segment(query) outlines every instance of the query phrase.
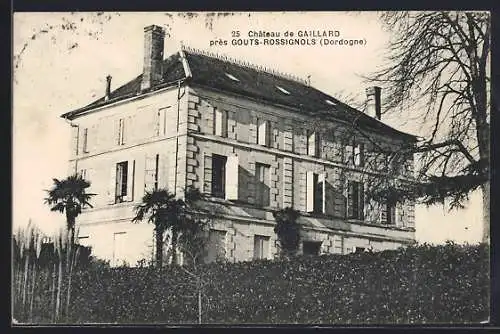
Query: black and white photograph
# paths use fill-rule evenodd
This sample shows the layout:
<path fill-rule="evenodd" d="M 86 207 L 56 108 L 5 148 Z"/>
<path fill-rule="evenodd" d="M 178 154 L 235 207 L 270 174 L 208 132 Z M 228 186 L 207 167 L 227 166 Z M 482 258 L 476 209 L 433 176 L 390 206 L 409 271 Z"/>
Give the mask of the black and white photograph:
<path fill-rule="evenodd" d="M 490 325 L 490 108 L 491 16 L 489 11 L 390 11 L 248 12 L 17 12 L 13 13 L 12 80 L 13 88 L 11 326 L 52 325 L 255 325 L 360 325 Z"/>

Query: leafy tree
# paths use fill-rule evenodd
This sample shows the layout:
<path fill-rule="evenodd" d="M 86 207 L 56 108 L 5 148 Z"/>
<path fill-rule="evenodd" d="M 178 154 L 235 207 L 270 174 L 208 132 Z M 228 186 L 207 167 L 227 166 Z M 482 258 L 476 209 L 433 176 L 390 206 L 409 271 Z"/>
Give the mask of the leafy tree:
<path fill-rule="evenodd" d="M 274 227 L 274 231 L 277 235 L 280 246 L 280 251 L 281 255 L 287 257 L 296 254 L 298 250 L 300 241 L 300 226 L 297 220 L 299 216 L 299 212 L 292 208 L 288 207 L 272 213 L 276 221 L 276 226 Z"/>
<path fill-rule="evenodd" d="M 486 12 L 385 12 L 380 17 L 393 36 L 390 42 L 387 64 L 368 79 L 381 83 L 386 91 L 386 112 L 402 113 L 412 104 L 412 115 L 408 115 L 407 120 L 418 122 L 424 138 L 417 146 L 404 148 L 398 153 L 420 153 L 421 163 L 418 167 L 418 184 L 409 190 L 429 205 L 450 199 L 451 207 L 461 207 L 471 191 L 481 188 L 483 198 L 484 242 L 489 242 L 489 177 L 490 173 L 489 110 L 494 101 L 489 98 L 490 84 L 489 64 L 490 58 L 490 15 Z"/>
<path fill-rule="evenodd" d="M 75 233 L 75 225 L 76 219 L 84 207 L 93 207 L 89 202 L 94 194 L 85 192 L 90 187 L 91 183 L 78 174 L 74 174 L 62 180 L 53 179 L 54 185 L 50 190 L 47 190 L 48 195 L 45 199 L 45 203 L 51 206 L 51 211 L 64 212 L 66 216 L 66 226 L 67 230 L 70 234 L 70 245 L 74 245 Z"/>

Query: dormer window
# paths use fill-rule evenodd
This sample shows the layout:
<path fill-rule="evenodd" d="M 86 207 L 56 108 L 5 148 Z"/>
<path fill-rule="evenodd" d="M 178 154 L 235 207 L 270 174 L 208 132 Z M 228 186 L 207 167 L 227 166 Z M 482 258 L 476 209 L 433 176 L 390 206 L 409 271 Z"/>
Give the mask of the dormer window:
<path fill-rule="evenodd" d="M 326 103 L 330 105 L 334 106 L 338 105 L 336 103 L 328 99 L 324 101 L 326 102 Z"/>
<path fill-rule="evenodd" d="M 290 95 L 290 92 L 283 88 L 279 86 L 276 86 L 277 89 L 283 93 L 287 95 Z"/>
<path fill-rule="evenodd" d="M 234 81 L 239 82 L 240 80 L 234 76 L 228 73 L 225 73 L 226 76 L 230 79 Z"/>

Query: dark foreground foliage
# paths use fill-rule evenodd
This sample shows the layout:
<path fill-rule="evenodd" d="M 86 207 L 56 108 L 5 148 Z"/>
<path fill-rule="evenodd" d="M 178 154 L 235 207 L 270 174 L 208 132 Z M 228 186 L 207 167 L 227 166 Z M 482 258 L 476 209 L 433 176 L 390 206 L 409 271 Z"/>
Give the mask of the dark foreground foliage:
<path fill-rule="evenodd" d="M 487 319 L 489 312 L 489 249 L 485 245 L 463 246 L 449 243 L 441 246 L 422 245 L 394 251 L 311 257 L 304 256 L 282 261 L 262 261 L 235 263 L 215 263 L 198 267 L 192 276 L 179 267 L 167 267 L 160 270 L 153 268 L 113 268 L 98 266 L 75 273 L 72 306 L 67 321 L 83 323 L 196 323 L 198 319 L 198 296 L 195 276 L 205 281 L 201 301 L 202 323 L 274 323 L 341 324 L 473 323 Z"/>

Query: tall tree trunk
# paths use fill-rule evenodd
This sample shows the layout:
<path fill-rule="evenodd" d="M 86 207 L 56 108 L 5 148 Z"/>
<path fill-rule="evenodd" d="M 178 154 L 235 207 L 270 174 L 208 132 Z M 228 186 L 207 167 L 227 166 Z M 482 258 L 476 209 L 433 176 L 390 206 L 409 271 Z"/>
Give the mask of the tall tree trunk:
<path fill-rule="evenodd" d="M 32 282 L 30 294 L 30 298 L 29 315 L 29 320 L 32 324 L 33 320 L 33 311 L 34 297 L 36 281 L 37 268 L 36 263 L 34 263 L 32 269 L 33 270 L 32 277 Z"/>
<path fill-rule="evenodd" d="M 172 264 L 177 265 L 177 246 L 178 232 L 176 228 L 172 228 L 172 244 L 171 242 L 172 250 Z"/>
<path fill-rule="evenodd" d="M 69 266 L 68 280 L 67 295 L 65 312 L 67 319 L 69 316 L 69 309 L 71 297 L 72 282 L 72 278 L 73 270 L 76 264 L 77 258 L 79 254 L 79 248 L 75 248 L 74 254 L 71 257 L 70 263 L 68 264 Z"/>
<path fill-rule="evenodd" d="M 54 262 L 53 267 L 52 275 L 51 294 L 51 304 L 50 304 L 52 312 L 52 321 L 55 322 L 55 302 L 56 282 L 56 265 Z"/>
<path fill-rule="evenodd" d="M 58 274 L 57 291 L 56 295 L 55 316 L 55 322 L 59 322 L 60 308 L 61 294 L 62 286 L 63 266 L 62 251 L 59 256 Z"/>
<path fill-rule="evenodd" d="M 164 230 L 161 228 L 159 228 L 158 225 L 155 229 L 156 249 L 156 266 L 161 269 L 163 262 L 163 240 Z"/>
<path fill-rule="evenodd" d="M 490 185 L 489 181 L 483 184 L 481 188 L 482 194 L 482 207 L 483 213 L 482 217 L 483 225 L 483 229 L 482 242 L 489 244 L 490 242 Z"/>
<path fill-rule="evenodd" d="M 22 300 L 22 304 L 23 316 L 26 316 L 26 297 L 28 286 L 29 266 L 29 250 L 30 249 L 26 250 L 25 264 L 24 271 L 23 285 Z"/>

